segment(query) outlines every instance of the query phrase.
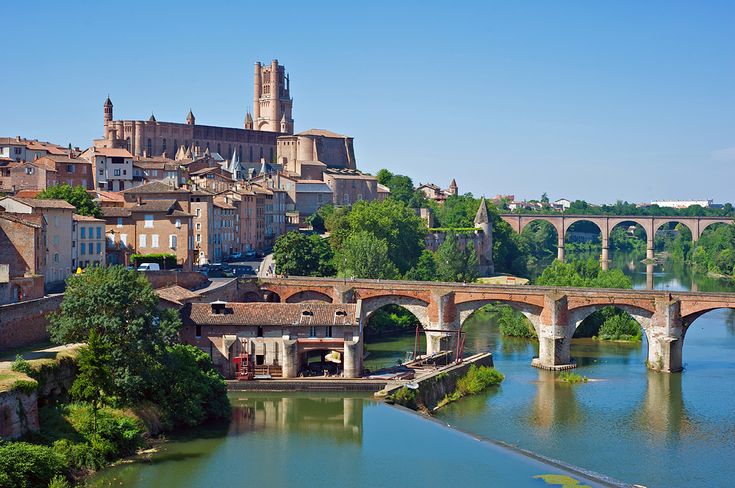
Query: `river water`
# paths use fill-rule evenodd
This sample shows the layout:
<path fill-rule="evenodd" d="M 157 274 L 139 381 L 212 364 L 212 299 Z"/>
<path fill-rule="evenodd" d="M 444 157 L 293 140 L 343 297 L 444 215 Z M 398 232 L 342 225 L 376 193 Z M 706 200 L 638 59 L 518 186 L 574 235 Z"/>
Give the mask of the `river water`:
<path fill-rule="evenodd" d="M 529 366 L 538 349 L 535 342 L 501 337 L 496 324 L 485 315 L 469 318 L 465 324 L 467 352 L 491 351 L 497 368 L 507 376 L 502 385 L 476 396 L 465 398 L 442 409 L 436 418 L 456 428 L 630 483 L 639 483 L 649 487 L 720 487 L 735 485 L 735 312 L 718 310 L 697 318 L 686 335 L 683 354 L 686 370 L 680 374 L 650 373 L 644 365 L 647 344 L 600 343 L 587 339 L 575 339 L 571 350 L 578 363 L 577 372 L 589 378 L 589 382 L 571 386 L 553 380 L 555 374 Z M 586 485 L 597 486 L 583 476 L 494 445 L 368 398 L 325 395 L 241 394 L 233 395 L 233 419 L 227 426 L 194 432 L 191 437 L 168 442 L 148 461 L 114 467 L 93 478 L 91 486 L 155 487 L 258 486 L 449 486 L 549 486 L 539 475 L 554 474 L 568 475 Z M 656 289 L 715 291 L 735 291 L 734 283 L 693 274 L 683 267 L 668 262 L 654 267 L 653 282 Z M 377 339 L 367 346 L 366 368 L 393 364 L 415 348 L 413 333 Z M 622 268 L 632 279 L 636 288 L 646 288 L 646 267 L 630 256 L 616 255 L 611 266 Z"/>

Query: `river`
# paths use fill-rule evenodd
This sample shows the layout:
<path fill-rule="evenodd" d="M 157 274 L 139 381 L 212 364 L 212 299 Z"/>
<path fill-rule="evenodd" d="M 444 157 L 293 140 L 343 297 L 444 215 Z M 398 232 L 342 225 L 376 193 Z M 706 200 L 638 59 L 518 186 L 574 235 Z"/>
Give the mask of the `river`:
<path fill-rule="evenodd" d="M 538 348 L 533 341 L 503 338 L 487 315 L 468 318 L 466 352 L 491 351 L 497 368 L 507 376 L 502 385 L 477 396 L 465 398 L 442 409 L 436 419 L 463 430 L 630 483 L 639 483 L 649 487 L 713 487 L 734 485 L 735 473 L 735 312 L 720 310 L 702 316 L 691 325 L 684 342 L 685 371 L 680 374 L 651 373 L 645 368 L 646 345 L 573 340 L 572 353 L 579 365 L 576 371 L 591 380 L 573 387 L 554 381 L 554 373 L 534 369 L 529 365 Z M 233 395 L 233 420 L 226 426 L 192 432 L 192 437 L 173 439 L 148 461 L 124 465 L 104 471 L 92 480 L 91 486 L 153 487 L 262 486 L 436 486 L 546 486 L 540 474 L 566 474 L 590 486 L 597 486 L 578 473 L 572 473 L 462 433 L 366 397 L 342 397 L 325 394 L 307 395 L 242 394 Z M 653 268 L 653 285 L 656 289 L 715 291 L 735 291 L 733 282 L 692 274 L 685 267 L 666 262 Z M 414 348 L 414 334 L 380 338 L 367 345 L 366 368 L 393 364 Z M 647 287 L 646 267 L 630 255 L 613 255 L 611 267 L 622 268 L 638 289 Z"/>

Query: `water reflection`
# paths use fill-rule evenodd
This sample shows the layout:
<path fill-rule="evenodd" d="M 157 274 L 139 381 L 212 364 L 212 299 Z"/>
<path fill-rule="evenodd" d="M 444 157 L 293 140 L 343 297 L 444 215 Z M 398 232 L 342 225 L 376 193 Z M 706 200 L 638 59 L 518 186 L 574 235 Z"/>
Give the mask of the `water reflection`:
<path fill-rule="evenodd" d="M 339 442 L 353 442 L 359 445 L 362 441 L 363 423 L 363 398 L 318 397 L 314 398 L 286 396 L 281 398 L 275 397 L 259 398 L 253 399 L 239 396 L 233 398 L 232 417 L 228 435 L 239 435 L 257 431 L 284 432 L 302 432 L 312 436 L 319 436 Z"/>
<path fill-rule="evenodd" d="M 672 437 L 678 441 L 681 434 L 691 434 L 695 430 L 695 425 L 688 413 L 683 399 L 682 380 L 682 374 L 664 374 L 648 371 L 647 376 L 647 384 L 644 397 L 637 415 L 638 423 L 638 428 L 658 437 Z"/>
<path fill-rule="evenodd" d="M 531 425 L 548 431 L 555 428 L 577 425 L 583 420 L 583 414 L 576 396 L 576 386 L 556 380 L 556 373 L 538 369 L 538 379 L 536 383 L 536 394 L 529 410 L 528 421 Z"/>

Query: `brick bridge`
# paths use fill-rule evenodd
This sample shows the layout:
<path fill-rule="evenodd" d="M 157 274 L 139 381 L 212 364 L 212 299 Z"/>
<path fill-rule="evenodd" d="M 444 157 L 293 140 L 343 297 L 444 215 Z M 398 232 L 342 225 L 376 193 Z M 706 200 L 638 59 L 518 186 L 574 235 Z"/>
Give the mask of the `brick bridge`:
<path fill-rule="evenodd" d="M 654 259 L 654 238 L 656 233 L 661 226 L 672 222 L 684 224 L 691 232 L 693 241 L 697 241 L 708 226 L 718 223 L 732 224 L 735 220 L 731 217 L 688 217 L 676 216 L 672 217 L 656 216 L 618 216 L 596 215 L 570 215 L 558 214 L 501 214 L 500 217 L 509 224 L 516 232 L 521 233 L 528 224 L 535 221 L 544 221 L 550 223 L 556 230 L 558 238 L 558 260 L 564 260 L 564 241 L 566 232 L 575 222 L 586 221 L 593 223 L 600 229 L 602 246 L 601 264 L 605 270 L 608 264 L 608 241 L 611 231 L 619 224 L 630 222 L 640 225 L 646 233 L 647 248 L 647 259 Z"/>
<path fill-rule="evenodd" d="M 322 301 L 333 303 L 349 303 L 362 300 L 363 317 L 367 318 L 378 309 L 389 304 L 402 306 L 414 314 L 423 326 L 427 340 L 427 353 L 432 354 L 444 350 L 454 350 L 456 338 L 466 319 L 482 306 L 493 303 L 505 304 L 524 314 L 534 327 L 539 338 L 539 356 L 532 364 L 547 369 L 562 369 L 570 367 L 573 363 L 570 353 L 571 340 L 577 327 L 588 316 L 606 306 L 614 306 L 628 313 L 638 321 L 645 332 L 648 344 L 648 367 L 669 373 L 682 370 L 682 347 L 687 329 L 696 318 L 709 311 L 720 308 L 735 308 L 735 293 L 703 293 L 636 290 L 570 288 L 372 280 L 346 280 L 331 278 L 312 278 L 292 277 L 261 279 L 257 289 L 255 285 L 243 298 L 250 301 L 261 300 L 287 302 Z"/>

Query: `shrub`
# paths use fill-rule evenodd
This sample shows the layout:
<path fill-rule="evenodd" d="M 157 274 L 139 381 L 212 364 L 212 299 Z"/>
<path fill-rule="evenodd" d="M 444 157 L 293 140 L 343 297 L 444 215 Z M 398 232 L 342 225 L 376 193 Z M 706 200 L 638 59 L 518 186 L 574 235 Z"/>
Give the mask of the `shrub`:
<path fill-rule="evenodd" d="M 60 475 L 58 475 L 53 477 L 48 486 L 48 488 L 71 488 L 70 484 L 66 478 Z"/>
<path fill-rule="evenodd" d="M 410 389 L 406 387 L 403 387 L 397 391 L 393 394 L 392 399 L 394 403 L 398 404 L 411 409 L 416 410 L 418 407 L 416 399 L 417 394 L 416 390 Z"/>
<path fill-rule="evenodd" d="M 456 391 L 460 397 L 468 395 L 477 394 L 489 386 L 499 385 L 504 380 L 504 376 L 500 372 L 493 368 L 484 366 L 477 367 L 477 365 L 472 365 L 464 376 L 457 380 Z"/>
<path fill-rule="evenodd" d="M 11 370 L 15 372 L 23 373 L 30 376 L 32 370 L 31 366 L 29 362 L 23 358 L 21 354 L 17 354 L 16 357 L 11 366 Z"/>
<path fill-rule="evenodd" d="M 176 256 L 175 254 L 167 253 L 160 253 L 156 254 L 132 254 L 130 257 L 131 262 L 133 262 L 136 268 L 142 263 L 158 263 L 162 269 L 170 269 L 178 267 Z"/>
<path fill-rule="evenodd" d="M 31 488 L 41 487 L 45 488 L 55 476 L 62 474 L 63 470 L 62 460 L 50 447 L 21 442 L 8 442 L 0 444 L 0 486 L 6 487 Z"/>
<path fill-rule="evenodd" d="M 571 384 L 585 383 L 589 380 L 587 377 L 574 373 L 567 371 L 563 371 L 558 375 L 558 380 L 564 382 Z"/>
<path fill-rule="evenodd" d="M 67 407 L 68 418 L 72 426 L 89 441 L 94 450 L 108 460 L 132 454 L 142 445 L 143 441 L 142 435 L 145 430 L 142 421 L 120 410 L 109 408 L 103 408 L 98 411 L 96 424 L 96 433 L 94 427 L 94 413 L 91 406 L 84 404 L 72 404 Z"/>
<path fill-rule="evenodd" d="M 602 340 L 630 340 L 639 341 L 643 338 L 641 328 L 635 320 L 624 314 L 618 314 L 607 318 L 599 330 L 599 338 Z"/>
<path fill-rule="evenodd" d="M 11 388 L 13 390 L 19 391 L 24 393 L 29 394 L 36 390 L 38 386 L 38 382 L 34 380 L 30 380 L 18 379 L 13 384 Z"/>

